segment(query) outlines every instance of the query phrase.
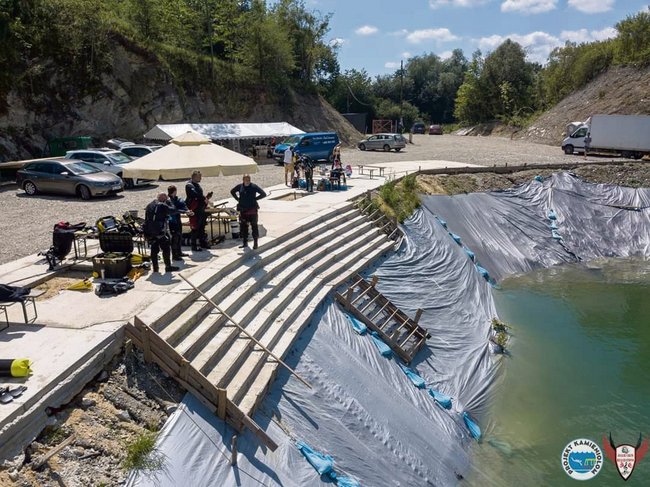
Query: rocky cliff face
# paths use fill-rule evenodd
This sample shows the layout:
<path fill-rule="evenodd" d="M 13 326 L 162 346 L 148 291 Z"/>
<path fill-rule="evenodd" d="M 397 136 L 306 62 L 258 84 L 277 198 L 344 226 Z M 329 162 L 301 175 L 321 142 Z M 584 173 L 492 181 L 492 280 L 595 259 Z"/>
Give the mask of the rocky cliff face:
<path fill-rule="evenodd" d="M 259 122 L 286 121 L 306 131 L 336 131 L 345 143 L 357 142 L 362 136 L 320 96 L 289 92 L 290 102 L 271 102 L 267 93 L 257 90 L 234 90 L 227 93 L 213 93 L 202 90 L 192 90 L 192 79 L 183 79 L 183 90 L 174 81 L 171 75 L 154 60 L 118 45 L 113 52 L 111 71 L 102 75 L 89 94 L 80 95 L 79 84 L 73 81 L 74 73 L 65 72 L 65 67 L 44 64 L 38 83 L 22 83 L 32 89 L 12 89 L 6 99 L 7 110 L 0 114 L 0 161 L 15 160 L 42 156 L 48 140 L 56 137 L 90 135 L 101 145 L 109 138 L 120 137 L 137 140 L 149 129 L 158 123 Z"/>

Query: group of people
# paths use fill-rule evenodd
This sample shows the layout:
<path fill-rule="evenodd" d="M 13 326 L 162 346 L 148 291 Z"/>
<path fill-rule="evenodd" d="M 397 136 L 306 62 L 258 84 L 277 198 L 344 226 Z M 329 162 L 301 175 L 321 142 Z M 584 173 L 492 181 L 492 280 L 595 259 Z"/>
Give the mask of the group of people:
<path fill-rule="evenodd" d="M 314 177 L 314 163 L 309 157 L 300 155 L 294 152 L 290 145 L 285 151 L 283 160 L 285 177 L 285 185 L 292 187 L 297 187 L 301 176 L 304 178 L 306 191 L 312 192 L 314 184 L 313 175 Z M 329 177 L 330 182 L 336 183 L 340 190 L 341 180 L 346 185 L 346 170 L 343 166 L 341 161 L 340 146 L 337 146 L 332 153 L 332 162 Z M 351 167 L 348 166 L 349 174 L 351 174 Z"/>
<path fill-rule="evenodd" d="M 172 265 L 172 260 L 181 261 L 187 256 L 182 250 L 182 230 L 181 215 L 186 214 L 189 218 L 191 232 L 190 241 L 192 251 L 199 252 L 210 248 L 206 228 L 208 217 L 208 209 L 213 192 L 205 194 L 200 184 L 202 176 L 200 171 L 193 171 L 191 178 L 185 186 L 186 199 L 179 198 L 175 185 L 169 186 L 166 193 L 162 191 L 146 208 L 143 229 L 145 237 L 150 244 L 152 268 L 154 272 L 159 272 L 158 254 L 162 253 L 166 273 L 179 270 L 177 266 Z M 231 194 L 238 202 L 237 207 L 241 226 L 242 248 L 248 247 L 248 225 L 252 226 L 253 248 L 257 250 L 259 237 L 258 220 L 259 200 L 267 195 L 263 189 L 252 183 L 249 175 L 244 175 L 242 182 L 231 190 Z"/>

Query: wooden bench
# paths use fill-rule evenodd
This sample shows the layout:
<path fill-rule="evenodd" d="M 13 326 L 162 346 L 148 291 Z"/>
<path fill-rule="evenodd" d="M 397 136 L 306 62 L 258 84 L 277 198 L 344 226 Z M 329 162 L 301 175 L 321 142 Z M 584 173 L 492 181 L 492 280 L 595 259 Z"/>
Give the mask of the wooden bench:
<path fill-rule="evenodd" d="M 21 303 L 25 325 L 35 321 L 38 315 L 35 300 L 46 292 L 42 290 L 34 290 L 32 289 L 29 295 L 25 296 L 23 301 L 0 301 L 0 311 L 4 311 L 6 325 L 8 326 L 10 322 L 7 309 L 13 305 Z M 30 302 L 32 306 L 34 311 L 34 316 L 30 321 L 28 317 L 27 306 Z"/>

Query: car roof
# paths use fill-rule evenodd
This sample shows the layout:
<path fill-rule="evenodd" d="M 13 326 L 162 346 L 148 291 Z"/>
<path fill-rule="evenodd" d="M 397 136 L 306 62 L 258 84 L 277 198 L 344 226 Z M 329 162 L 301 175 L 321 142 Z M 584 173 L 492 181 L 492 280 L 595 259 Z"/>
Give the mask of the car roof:
<path fill-rule="evenodd" d="M 398 133 L 392 133 L 384 132 L 386 133 L 382 133 L 370 134 L 373 135 L 402 135 Z"/>
<path fill-rule="evenodd" d="M 89 148 L 87 149 L 79 149 L 68 151 L 68 153 L 93 152 L 100 153 L 121 153 L 121 151 L 113 149 L 107 148 Z"/>
<path fill-rule="evenodd" d="M 161 148 L 162 146 L 163 145 L 153 144 L 133 144 L 129 145 L 122 146 L 121 149 L 134 148 Z"/>

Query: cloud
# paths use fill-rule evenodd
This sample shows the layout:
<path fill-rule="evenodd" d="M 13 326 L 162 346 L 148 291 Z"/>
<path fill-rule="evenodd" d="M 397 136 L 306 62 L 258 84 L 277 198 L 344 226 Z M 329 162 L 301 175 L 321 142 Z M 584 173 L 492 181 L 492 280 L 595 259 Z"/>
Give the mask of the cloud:
<path fill-rule="evenodd" d="M 438 53 L 438 57 L 443 60 L 444 60 L 448 59 L 452 57 L 453 53 L 452 51 L 445 51 L 439 54 Z"/>
<path fill-rule="evenodd" d="M 347 40 L 343 38 L 337 37 L 338 38 L 334 38 L 329 41 L 329 46 L 334 47 L 340 47 L 342 46 L 348 42 Z"/>
<path fill-rule="evenodd" d="M 373 26 L 367 25 L 363 25 L 365 26 L 360 27 L 355 30 L 356 35 L 367 36 L 374 34 L 378 32 L 378 28 Z"/>
<path fill-rule="evenodd" d="M 407 41 L 414 44 L 417 44 L 427 40 L 434 40 L 440 42 L 447 42 L 459 40 L 460 38 L 451 33 L 450 29 L 444 28 L 438 28 L 436 29 L 430 29 L 416 30 L 408 33 L 406 36 Z"/>
<path fill-rule="evenodd" d="M 575 31 L 563 31 L 558 37 L 545 32 L 539 31 L 526 34 L 511 34 L 506 36 L 496 35 L 481 38 L 477 40 L 480 49 L 486 51 L 493 51 L 508 38 L 522 46 L 526 51 L 528 59 L 531 61 L 545 64 L 551 51 L 555 48 L 563 46 L 566 41 L 576 42 L 577 43 L 598 41 L 616 37 L 617 32 L 612 26 L 604 29 L 588 31 L 587 29 L 582 29 Z"/>
<path fill-rule="evenodd" d="M 408 52 L 409 51 L 405 51 L 401 53 L 401 57 L 407 59 L 411 58 L 413 56 L 412 53 Z"/>
<path fill-rule="evenodd" d="M 557 0 L 505 0 L 501 5 L 501 12 L 519 12 L 525 14 L 536 14 L 550 11 L 557 8 Z"/>
<path fill-rule="evenodd" d="M 400 29 L 400 30 L 391 32 L 387 35 L 398 37 L 402 37 L 405 36 L 410 32 L 406 29 Z"/>
<path fill-rule="evenodd" d="M 522 46 L 526 51 L 530 61 L 542 63 L 546 62 L 550 53 L 554 48 L 563 45 L 562 41 L 557 37 L 545 32 L 536 31 L 525 35 L 515 34 L 511 34 L 506 36 L 494 35 L 487 37 L 483 37 L 477 41 L 481 50 L 491 51 L 495 49 L 508 38 Z"/>
<path fill-rule="evenodd" d="M 568 5 L 581 12 L 589 14 L 602 13 L 611 10 L 614 5 L 615 0 L 568 0 Z"/>
<path fill-rule="evenodd" d="M 384 65 L 385 68 L 392 69 L 396 69 L 401 67 L 399 66 L 401 66 L 399 62 L 386 62 Z"/>
<path fill-rule="evenodd" d="M 471 7 L 487 3 L 492 0 L 429 0 L 429 5 L 431 9 L 437 9 L 441 7 L 453 6 L 454 7 Z"/>
<path fill-rule="evenodd" d="M 616 29 L 609 27 L 598 31 L 594 30 L 590 31 L 584 28 L 576 31 L 562 31 L 559 38 L 563 41 L 569 41 L 577 43 L 585 43 L 595 41 L 600 41 L 616 37 L 617 33 Z"/>

